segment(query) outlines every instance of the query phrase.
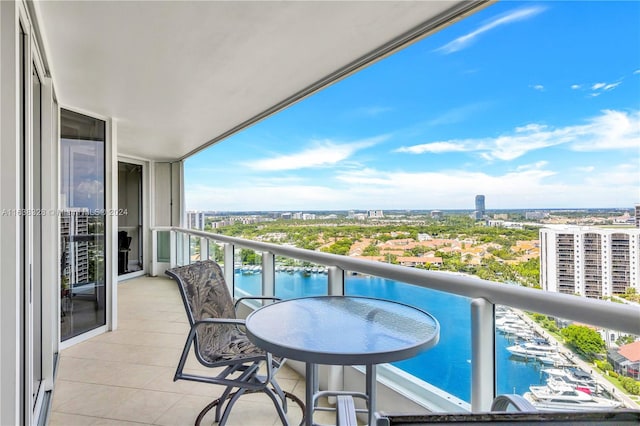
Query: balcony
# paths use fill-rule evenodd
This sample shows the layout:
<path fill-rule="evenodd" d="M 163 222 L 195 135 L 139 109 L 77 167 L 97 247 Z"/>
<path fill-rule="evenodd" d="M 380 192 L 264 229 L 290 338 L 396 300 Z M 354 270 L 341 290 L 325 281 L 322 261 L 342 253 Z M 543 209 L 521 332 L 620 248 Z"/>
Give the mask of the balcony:
<path fill-rule="evenodd" d="M 98 336 L 62 351 L 50 419 L 50 425 L 83 424 L 114 421 L 162 425 L 191 424 L 202 407 L 222 392 L 210 385 L 171 381 L 188 330 L 188 326 L 177 288 L 172 280 L 159 276 L 138 278 L 123 282 L 118 287 L 119 330 Z M 398 395 L 406 401 L 400 403 L 405 411 L 426 410 L 456 412 L 487 410 L 486 403 L 492 399 L 497 374 L 494 357 L 495 332 L 494 305 L 498 303 L 532 311 L 546 313 L 583 322 L 640 334 L 637 308 L 584 299 L 581 305 L 576 307 L 574 296 L 555 294 L 461 277 L 310 251 L 178 228 L 163 228 L 154 230 L 155 251 L 159 250 L 157 233 L 169 233 L 170 264 L 185 264 L 198 257 L 209 258 L 208 248 L 213 241 L 224 244 L 225 264 L 232 265 L 236 249 L 242 247 L 260 251 L 263 259 L 261 277 L 263 294 L 274 294 L 277 284 L 268 277 L 274 276 L 275 255 L 328 266 L 327 293 L 338 294 L 344 290 L 344 271 L 348 270 L 404 281 L 416 285 L 464 295 L 473 299 L 471 304 L 472 388 L 470 405 L 429 384 L 424 385 L 406 375 L 393 375 L 393 368 L 381 368 L 384 383 L 379 384 L 379 408 L 397 411 Z M 230 420 L 230 424 L 248 425 L 280 424 L 269 400 L 261 395 L 250 395 L 241 399 Z M 291 360 L 277 376 L 283 388 L 304 399 L 304 378 L 297 373 L 303 369 Z M 342 373 L 344 382 L 357 382 L 358 369 Z M 230 284 L 234 279 L 233 267 L 224 270 Z M 203 368 L 193 359 L 187 364 L 191 370 Z M 292 421 L 301 414 L 293 407 L 290 414 Z M 320 421 L 333 422 L 331 414 L 322 412 L 327 418 Z M 156 262 L 153 269 L 159 273 L 163 265 Z M 190 251 L 199 246 L 199 257 Z M 634 407 L 630 399 L 626 405 Z"/>
<path fill-rule="evenodd" d="M 143 277 L 121 283 L 118 288 L 120 298 L 118 306 L 120 328 L 116 331 L 100 335 L 61 352 L 49 425 L 117 424 L 182 425 L 193 424 L 199 411 L 222 392 L 213 385 L 181 381 L 173 382 L 173 376 L 189 327 L 177 287 L 174 281 L 163 277 L 151 278 Z M 271 402 L 262 394 L 246 395 L 239 401 L 230 418 L 228 425 L 279 425 L 279 420 Z M 278 381 L 284 389 L 304 399 L 304 383 L 299 375 L 285 366 L 278 374 Z M 299 421 L 301 413 L 293 406 L 290 411 L 291 422 Z M 195 370 L 202 369 L 195 359 L 190 359 L 189 368 Z M 202 424 L 209 424 L 213 421 L 207 416 Z"/>

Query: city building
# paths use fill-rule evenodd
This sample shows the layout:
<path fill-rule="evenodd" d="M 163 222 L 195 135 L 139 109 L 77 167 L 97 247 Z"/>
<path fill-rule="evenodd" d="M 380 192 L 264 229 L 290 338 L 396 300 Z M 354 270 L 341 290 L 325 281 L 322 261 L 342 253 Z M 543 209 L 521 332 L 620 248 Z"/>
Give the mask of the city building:
<path fill-rule="evenodd" d="M 384 216 L 383 211 L 381 210 L 369 210 L 367 214 L 369 218 L 383 218 Z"/>
<path fill-rule="evenodd" d="M 525 213 L 525 218 L 529 220 L 538 220 L 543 219 L 549 216 L 549 212 L 539 211 L 528 211 L 526 212 Z"/>
<path fill-rule="evenodd" d="M 486 212 L 485 209 L 485 196 L 483 195 L 476 195 L 475 200 L 475 207 L 474 216 L 476 220 L 479 220 L 483 218 Z"/>
<path fill-rule="evenodd" d="M 632 343 L 624 345 L 618 348 L 610 348 L 607 354 L 607 358 L 616 373 L 632 378 L 636 380 L 640 380 L 640 340 Z"/>
<path fill-rule="evenodd" d="M 610 229 L 586 227 L 565 227 L 563 228 L 541 228 L 540 233 L 540 241 L 541 285 L 544 290 L 569 294 L 576 294 L 592 298 L 601 298 L 624 293 L 629 287 L 640 291 L 640 229 Z"/>
<path fill-rule="evenodd" d="M 442 218 L 443 216 L 443 212 L 439 210 L 432 210 L 430 213 L 431 218 Z"/>
<path fill-rule="evenodd" d="M 60 219 L 60 230 L 62 249 L 61 273 L 63 281 L 69 286 L 78 283 L 84 283 L 89 281 L 89 243 L 86 238 L 89 234 L 89 225 L 90 217 L 86 209 L 66 209 Z"/>
<path fill-rule="evenodd" d="M 200 230 L 204 230 L 205 224 L 205 217 L 204 212 L 198 211 L 186 211 L 187 228 L 191 229 Z"/>
<path fill-rule="evenodd" d="M 640 204 L 636 204 L 635 207 L 635 224 L 636 228 L 640 228 Z"/>
<path fill-rule="evenodd" d="M 297 213 L 293 213 L 292 218 L 295 220 L 312 220 L 316 219 L 316 215 L 312 213 L 296 212 Z"/>

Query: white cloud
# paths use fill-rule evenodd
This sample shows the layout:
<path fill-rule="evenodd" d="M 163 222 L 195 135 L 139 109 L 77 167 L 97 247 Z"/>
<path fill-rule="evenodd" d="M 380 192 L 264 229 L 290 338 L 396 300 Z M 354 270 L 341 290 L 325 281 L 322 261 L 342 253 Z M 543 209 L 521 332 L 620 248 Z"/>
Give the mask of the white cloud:
<path fill-rule="evenodd" d="M 432 153 L 457 152 L 467 151 L 471 149 L 463 142 L 434 142 L 431 143 L 416 145 L 408 147 L 402 147 L 395 150 L 395 152 L 403 152 L 415 154 L 420 154 L 429 152 Z"/>
<path fill-rule="evenodd" d="M 629 113 L 621 111 L 605 110 L 601 115 L 590 120 L 588 124 L 580 126 L 575 126 L 568 128 L 574 137 L 571 146 L 575 151 L 596 151 L 616 149 L 639 149 L 640 145 L 640 111 L 631 112 Z"/>
<path fill-rule="evenodd" d="M 533 123 L 518 127 L 511 132 L 495 138 L 487 138 L 439 141 L 401 148 L 396 151 L 413 154 L 455 152 L 477 152 L 483 159 L 509 161 L 521 157 L 528 152 L 557 145 L 567 144 L 571 150 L 582 151 L 616 150 L 638 148 L 640 144 L 640 111 L 631 112 L 604 110 L 601 115 L 590 119 L 586 124 L 568 126 L 559 128 Z"/>
<path fill-rule="evenodd" d="M 582 173 L 590 173 L 594 171 L 596 167 L 592 166 L 585 166 L 583 167 L 576 167 L 575 170 Z"/>
<path fill-rule="evenodd" d="M 201 184 L 186 188 L 187 208 L 205 210 L 296 210 L 399 209 L 473 209 L 473 195 L 479 193 L 486 194 L 488 209 L 507 208 L 527 208 L 629 206 L 636 202 L 640 185 L 637 164 L 626 163 L 611 167 L 601 173 L 586 174 L 577 181 L 569 181 L 559 172 L 548 169 L 549 164 L 544 161 L 522 165 L 511 171 L 494 175 L 489 172 L 470 172 L 459 169 L 444 170 L 431 172 L 393 172 L 368 168 L 360 170 L 337 172 L 336 177 L 338 183 L 313 180 L 309 183 L 280 182 L 263 179 L 260 184 L 243 180 L 237 185 L 231 186 Z"/>
<path fill-rule="evenodd" d="M 571 89 L 576 90 L 582 89 L 581 88 L 582 86 L 578 84 L 573 84 L 572 86 L 571 84 Z"/>
<path fill-rule="evenodd" d="M 505 14 L 497 16 L 492 20 L 479 28 L 452 41 L 435 50 L 447 54 L 459 51 L 469 46 L 482 34 L 497 27 L 522 20 L 528 19 L 544 11 L 544 8 L 540 7 L 530 7 L 514 10 Z"/>
<path fill-rule="evenodd" d="M 262 184 L 246 183 L 230 186 L 211 186 L 200 184 L 186 189 L 186 198 L 188 202 L 187 209 L 210 210 L 227 210 L 231 211 L 252 210 L 297 210 L 320 209 L 335 203 L 343 203 L 349 197 L 348 193 L 323 185 L 319 182 L 306 184 L 302 183 L 296 184 L 285 184 L 266 181 Z"/>
<path fill-rule="evenodd" d="M 640 74 L 640 69 L 636 70 L 632 73 L 635 75 L 636 74 Z"/>
<path fill-rule="evenodd" d="M 603 82 L 599 82 L 592 85 L 591 88 L 593 91 L 591 94 L 592 97 L 595 97 L 599 95 L 603 92 L 612 90 L 614 89 L 621 84 L 621 82 L 607 83 Z"/>
<path fill-rule="evenodd" d="M 618 183 L 613 184 L 610 179 L 599 181 L 597 179 L 574 182 L 563 181 L 562 177 L 555 171 L 546 169 L 546 162 L 522 166 L 517 170 L 494 176 L 483 172 L 467 172 L 460 170 L 447 170 L 435 172 L 401 173 L 372 170 L 354 171 L 340 175 L 339 179 L 349 185 L 355 197 L 349 205 L 362 208 L 407 208 L 411 209 L 448 208 L 473 208 L 473 194 L 482 193 L 487 196 L 487 204 L 488 208 L 585 207 L 630 205 L 637 194 L 637 188 L 640 183 L 636 174 L 627 172 L 625 181 L 618 177 Z"/>
<path fill-rule="evenodd" d="M 543 85 L 539 84 L 535 85 L 534 85 L 531 87 L 535 90 L 542 91 L 544 91 L 544 89 L 545 89 Z"/>
<path fill-rule="evenodd" d="M 547 165 L 549 163 L 546 161 L 540 161 L 533 164 L 529 164 L 521 165 L 516 168 L 516 171 L 520 172 L 524 171 L 531 170 L 541 169 Z"/>
<path fill-rule="evenodd" d="M 636 188 L 629 193 L 633 196 L 634 192 L 636 196 L 640 193 L 640 175 L 638 172 L 638 164 L 623 163 L 607 169 L 607 170 L 597 173 L 593 173 L 586 177 L 584 183 L 591 186 L 598 187 L 602 186 L 611 188 L 613 191 L 615 187 L 621 186 L 627 188 Z"/>
<path fill-rule="evenodd" d="M 448 125 L 462 122 L 479 111 L 483 111 L 490 107 L 490 103 L 486 102 L 475 102 L 458 107 L 446 110 L 439 115 L 425 122 L 425 124 L 429 126 Z"/>
<path fill-rule="evenodd" d="M 330 166 L 344 161 L 351 157 L 356 151 L 375 145 L 389 138 L 388 134 L 350 143 L 339 143 L 329 140 L 317 142 L 311 147 L 302 151 L 297 153 L 281 155 L 269 158 L 246 162 L 242 165 L 254 170 L 269 171 L 295 170 L 299 169 Z"/>

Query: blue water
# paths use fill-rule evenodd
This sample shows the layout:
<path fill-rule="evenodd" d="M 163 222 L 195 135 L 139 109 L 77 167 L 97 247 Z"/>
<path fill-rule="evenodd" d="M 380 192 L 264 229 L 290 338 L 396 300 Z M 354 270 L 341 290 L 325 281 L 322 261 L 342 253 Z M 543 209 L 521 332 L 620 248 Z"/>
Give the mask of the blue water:
<path fill-rule="evenodd" d="M 394 300 L 421 308 L 436 317 L 440 323 L 441 329 L 440 341 L 434 348 L 412 359 L 394 363 L 398 367 L 429 383 L 442 389 L 469 403 L 470 400 L 471 364 L 470 299 L 454 295 L 375 277 L 348 275 L 345 281 L 345 294 L 358 295 Z M 530 385 L 543 383 L 540 370 L 540 364 L 534 361 L 527 362 L 513 358 L 505 348 L 515 343 L 501 334 L 496 335 L 497 379 L 497 393 L 526 393 Z M 293 273 L 277 272 L 276 277 L 276 296 L 284 299 L 298 297 L 327 294 L 327 275 L 313 274 L 305 276 L 301 273 Z M 261 294 L 261 274 L 244 275 L 237 272 L 235 276 L 235 284 L 237 288 L 251 295 Z"/>

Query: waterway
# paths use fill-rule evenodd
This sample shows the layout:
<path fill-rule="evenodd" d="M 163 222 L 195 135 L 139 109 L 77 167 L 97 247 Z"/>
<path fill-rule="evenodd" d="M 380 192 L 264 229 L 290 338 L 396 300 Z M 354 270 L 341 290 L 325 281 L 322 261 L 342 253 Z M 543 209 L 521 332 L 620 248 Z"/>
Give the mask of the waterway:
<path fill-rule="evenodd" d="M 380 278 L 357 275 L 347 275 L 345 282 L 345 293 L 349 295 L 358 295 L 393 300 L 415 306 L 429 312 L 439 320 L 441 328 L 441 335 L 438 345 L 426 352 L 412 359 L 394 363 L 398 367 L 431 384 L 442 389 L 470 403 L 471 361 L 470 307 L 470 299 L 463 297 Z M 540 365 L 537 361 L 525 361 L 512 357 L 505 348 L 515 343 L 498 333 L 496 337 L 497 387 L 498 394 L 507 393 L 524 394 L 530 385 L 544 384 Z M 327 294 L 327 276 L 322 274 L 311 274 L 276 272 L 276 297 L 289 298 Z M 261 294 L 261 275 L 235 273 L 235 286 L 246 293 L 254 295 Z"/>

